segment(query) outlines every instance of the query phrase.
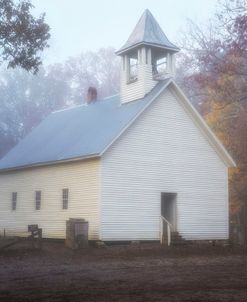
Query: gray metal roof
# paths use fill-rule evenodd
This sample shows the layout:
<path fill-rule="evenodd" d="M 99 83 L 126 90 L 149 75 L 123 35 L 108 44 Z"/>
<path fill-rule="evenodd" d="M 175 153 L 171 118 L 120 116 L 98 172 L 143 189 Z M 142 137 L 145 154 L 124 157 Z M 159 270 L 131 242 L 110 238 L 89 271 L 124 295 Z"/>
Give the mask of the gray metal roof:
<path fill-rule="evenodd" d="M 132 33 L 127 41 L 116 53 L 121 54 L 129 50 L 130 49 L 142 44 L 150 45 L 175 51 L 179 51 L 179 48 L 169 41 L 156 20 L 148 9 L 146 9 L 137 24 Z"/>
<path fill-rule="evenodd" d="M 110 97 L 87 106 L 85 105 L 55 112 L 51 114 L 45 119 L 29 134 L 21 141 L 4 157 L 0 161 L 0 169 L 14 169 L 28 166 L 49 164 L 54 162 L 96 156 L 100 156 L 107 148 L 131 123 L 152 101 L 169 83 L 169 79 L 158 83 L 153 90 L 142 99 L 121 105 L 119 95 Z"/>

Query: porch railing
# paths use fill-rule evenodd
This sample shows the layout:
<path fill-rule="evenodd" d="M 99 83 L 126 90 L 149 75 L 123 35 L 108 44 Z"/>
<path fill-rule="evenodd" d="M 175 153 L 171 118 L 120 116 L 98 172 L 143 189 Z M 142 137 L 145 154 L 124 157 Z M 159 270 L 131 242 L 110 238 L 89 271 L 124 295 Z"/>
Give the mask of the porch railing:
<path fill-rule="evenodd" d="M 166 229 L 167 231 L 167 243 L 169 247 L 171 243 L 171 235 L 172 225 L 165 217 L 161 216 L 160 219 L 160 226 L 161 230 L 160 243 L 163 244 L 164 242 L 164 225 L 168 226 L 167 227 Z"/>

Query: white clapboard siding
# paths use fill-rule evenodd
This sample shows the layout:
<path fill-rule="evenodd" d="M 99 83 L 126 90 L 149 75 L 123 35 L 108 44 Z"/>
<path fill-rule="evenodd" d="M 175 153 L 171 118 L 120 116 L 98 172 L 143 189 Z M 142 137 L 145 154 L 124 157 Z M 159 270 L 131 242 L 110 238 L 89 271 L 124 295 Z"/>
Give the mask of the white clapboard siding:
<path fill-rule="evenodd" d="M 7 234 L 17 234 L 27 231 L 27 224 L 38 224 L 43 230 L 43 236 L 47 238 L 65 238 L 66 222 L 69 218 L 83 218 L 89 221 L 89 239 L 98 239 L 99 235 L 99 191 L 100 163 L 98 159 L 83 161 L 28 169 L 10 172 L 0 173 L 0 210 L 1 214 L 0 227 L 0 232 L 3 233 L 4 228 Z M 69 188 L 69 201 L 67 210 L 62 210 L 62 188 Z M 42 190 L 41 210 L 35 210 L 35 190 Z M 18 192 L 17 207 L 16 211 L 12 211 L 11 206 L 11 192 Z"/>
<path fill-rule="evenodd" d="M 142 98 L 157 84 L 157 81 L 153 80 L 152 70 L 152 66 L 149 64 L 142 64 L 138 65 L 138 77 L 136 81 L 131 83 L 128 83 L 128 75 L 126 71 L 127 70 L 122 70 L 121 73 L 121 85 L 120 83 L 121 91 L 121 102 L 123 103 L 128 102 Z"/>
<path fill-rule="evenodd" d="M 196 240 L 224 239 L 228 238 L 228 169 L 202 133 L 194 123 L 190 115 L 170 89 L 166 90 L 109 149 L 102 158 L 102 179 L 101 228 L 101 239 L 106 240 L 159 240 L 160 234 L 161 192 L 170 192 L 177 193 L 176 211 L 177 215 L 177 229 L 184 238 Z"/>

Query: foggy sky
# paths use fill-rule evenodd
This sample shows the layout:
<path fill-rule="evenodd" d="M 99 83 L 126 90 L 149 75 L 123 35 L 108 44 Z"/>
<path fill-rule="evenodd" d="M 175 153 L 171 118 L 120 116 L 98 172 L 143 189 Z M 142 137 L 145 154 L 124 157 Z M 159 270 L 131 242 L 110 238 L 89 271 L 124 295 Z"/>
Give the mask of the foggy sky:
<path fill-rule="evenodd" d="M 121 1 L 117 0 L 33 0 L 32 2 L 36 7 L 34 13 L 38 15 L 42 12 L 46 12 L 46 21 L 50 25 L 52 37 L 50 41 L 50 48 L 43 55 L 43 59 L 45 64 L 65 60 L 67 57 L 76 55 L 83 51 L 91 50 L 95 51 L 103 47 L 112 46 L 117 49 L 121 47 L 127 39 L 144 10 L 148 8 L 154 16 L 161 26 L 165 33 L 172 42 L 178 42 L 179 32 L 185 28 L 186 18 L 190 18 L 201 23 L 212 15 L 217 4 L 217 0 L 124 0 Z"/>

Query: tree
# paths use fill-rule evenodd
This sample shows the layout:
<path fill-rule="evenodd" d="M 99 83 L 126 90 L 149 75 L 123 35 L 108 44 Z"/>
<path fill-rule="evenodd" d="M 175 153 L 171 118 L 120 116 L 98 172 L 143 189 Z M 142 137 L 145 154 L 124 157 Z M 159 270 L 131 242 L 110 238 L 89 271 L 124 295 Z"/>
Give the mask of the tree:
<path fill-rule="evenodd" d="M 232 230 L 238 228 L 238 235 L 247 242 L 247 227 L 243 213 L 246 213 L 247 201 L 247 101 L 247 0 L 226 0 L 224 1 L 219 1 L 220 7 L 216 14 L 215 19 L 210 22 L 206 29 L 190 21 L 190 30 L 186 37 L 185 51 L 182 59 L 184 66 L 190 66 L 190 68 L 182 73 L 186 76 L 183 79 L 179 78 L 180 81 L 188 91 L 192 99 L 211 127 L 233 156 L 237 164 L 237 169 L 230 170 L 230 208 L 231 214 Z"/>
<path fill-rule="evenodd" d="M 51 112 L 63 108 L 67 106 L 67 101 L 69 98 L 70 92 L 70 88 L 63 77 L 63 66 L 56 64 L 45 69 L 41 67 L 37 74 L 33 75 L 28 72 L 18 68 L 14 70 L 6 70 L 2 69 L 0 80 L 0 142 L 0 156 L 3 155 L 31 130 L 35 126 Z"/>
<path fill-rule="evenodd" d="M 42 60 L 39 56 L 39 52 L 43 51 L 48 45 L 47 41 L 50 37 L 49 30 L 49 26 L 44 21 L 44 14 L 37 18 L 33 17 L 31 13 L 32 5 L 29 0 L 21 0 L 16 3 L 12 0 L 0 0 L 0 55 L 3 61 L 7 61 L 8 67 L 14 68 L 18 66 L 23 68 L 28 71 L 37 72 Z"/>
<path fill-rule="evenodd" d="M 103 48 L 96 52 L 90 51 L 82 53 L 79 56 L 70 58 L 66 61 L 64 67 L 64 71 L 66 75 L 67 81 L 71 88 L 71 97 L 72 101 L 76 104 L 82 103 L 85 98 L 87 92 L 88 86 L 95 86 L 98 91 L 99 98 L 106 97 L 115 94 L 119 92 L 120 76 L 120 63 L 119 58 L 115 54 L 115 50 L 111 47 Z"/>
<path fill-rule="evenodd" d="M 119 61 L 114 53 L 114 49 L 110 47 L 105 49 L 101 49 L 97 52 L 89 52 L 83 53 L 78 57 L 68 59 L 65 63 L 55 64 L 40 68 L 36 75 L 34 75 L 22 69 L 18 68 L 14 70 L 0 70 L 0 143 L 0 157 L 2 156 L 33 128 L 51 112 L 57 110 L 83 103 L 86 97 L 88 87 L 93 85 L 99 90 L 99 99 L 118 93 L 119 86 Z"/>

